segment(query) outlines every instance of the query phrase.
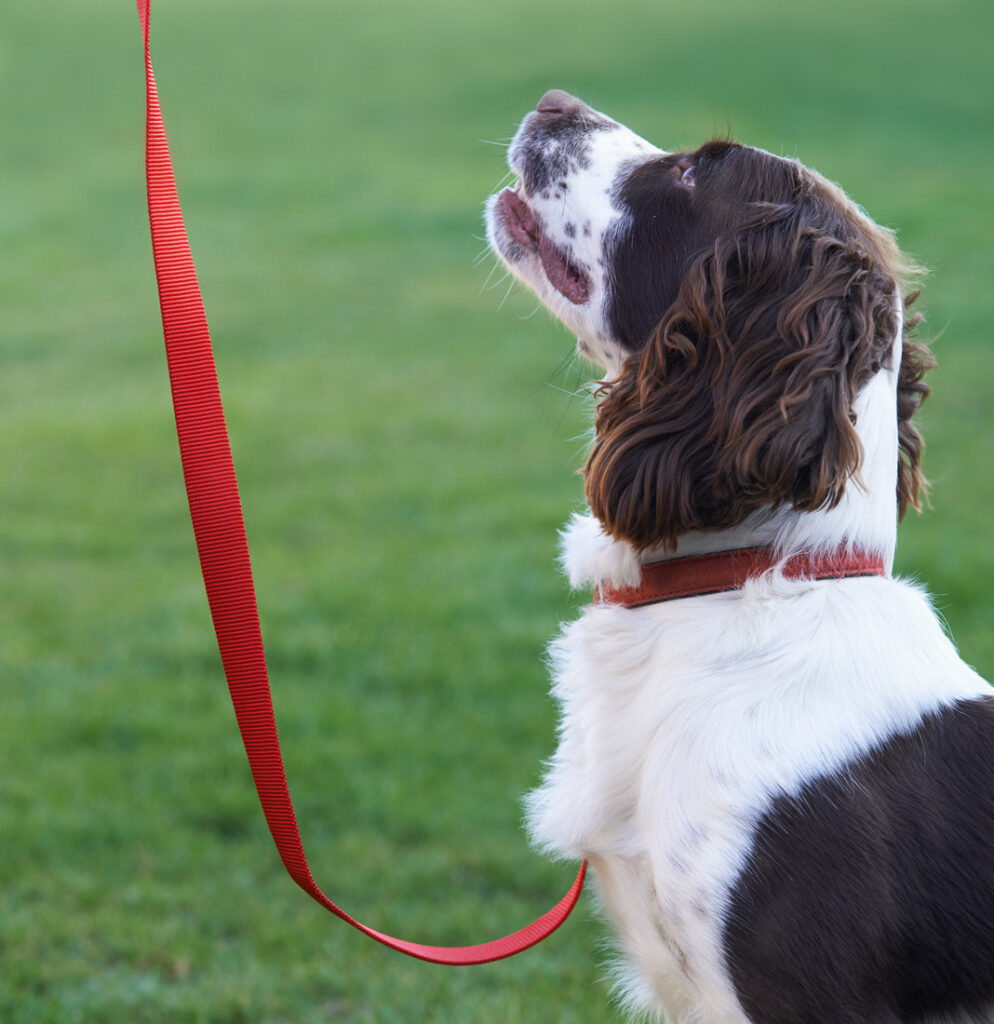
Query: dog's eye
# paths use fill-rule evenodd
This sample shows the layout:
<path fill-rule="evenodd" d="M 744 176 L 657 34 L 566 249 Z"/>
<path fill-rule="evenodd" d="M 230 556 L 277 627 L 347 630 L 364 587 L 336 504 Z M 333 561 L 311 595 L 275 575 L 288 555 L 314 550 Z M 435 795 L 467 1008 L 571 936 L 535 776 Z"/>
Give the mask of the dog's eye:
<path fill-rule="evenodd" d="M 696 181 L 695 182 L 696 166 L 692 165 L 685 168 L 682 173 L 680 179 L 681 183 L 686 186 L 691 188 L 695 187 Z"/>

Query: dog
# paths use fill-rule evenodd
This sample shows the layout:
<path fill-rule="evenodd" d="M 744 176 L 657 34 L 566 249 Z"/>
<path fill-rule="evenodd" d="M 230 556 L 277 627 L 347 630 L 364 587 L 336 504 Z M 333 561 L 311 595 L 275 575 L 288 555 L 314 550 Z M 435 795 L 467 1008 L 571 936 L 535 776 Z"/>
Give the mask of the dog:
<path fill-rule="evenodd" d="M 563 532 L 563 561 L 572 586 L 595 585 L 599 597 L 551 645 L 554 693 L 562 711 L 558 747 L 527 807 L 530 837 L 557 858 L 589 858 L 601 902 L 618 936 L 622 998 L 629 1010 L 673 1024 L 880 1024 L 994 1022 L 994 699 L 989 685 L 962 662 L 922 590 L 891 575 L 898 518 L 923 495 L 922 440 L 912 418 L 927 394 L 928 347 L 908 336 L 920 317 L 908 315 L 916 269 L 894 241 L 836 186 L 802 164 L 721 137 L 688 152 L 665 152 L 565 92 L 553 90 L 523 119 L 507 158 L 518 182 L 487 200 L 487 238 L 500 259 L 577 337 L 579 351 L 600 366 L 592 447 L 583 470 L 589 514 L 575 515 Z M 741 551 L 765 551 L 765 567 L 728 588 L 630 606 L 616 595 L 639 594 L 646 574 L 702 558 L 720 566 Z M 822 579 L 802 569 L 827 557 L 876 568 Z"/>

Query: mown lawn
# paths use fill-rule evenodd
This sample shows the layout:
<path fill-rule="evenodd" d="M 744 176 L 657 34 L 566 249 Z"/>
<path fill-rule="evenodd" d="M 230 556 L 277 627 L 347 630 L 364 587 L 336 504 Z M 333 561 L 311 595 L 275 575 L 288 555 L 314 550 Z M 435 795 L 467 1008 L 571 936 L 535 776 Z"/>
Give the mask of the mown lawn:
<path fill-rule="evenodd" d="M 155 0 L 152 49 L 184 205 L 212 326 L 242 490 L 289 778 L 315 875 L 327 892 L 379 927 L 430 942 L 476 942 L 523 924 L 560 896 L 572 867 L 543 863 L 520 835 L 520 796 L 535 782 L 555 736 L 541 652 L 574 603 L 554 566 L 557 527 L 582 500 L 578 476 L 590 412 L 570 338 L 500 278 L 482 252 L 481 201 L 504 176 L 502 143 L 547 86 L 567 87 L 664 145 L 692 144 L 717 131 L 802 158 L 842 184 L 934 270 L 925 300 L 941 366 L 925 414 L 933 510 L 903 525 L 899 566 L 932 588 L 969 662 L 994 673 L 991 395 L 990 323 L 994 320 L 991 9 L 987 0 L 791 4 L 768 1 L 598 4 L 359 3 Z M 142 188 L 143 81 L 138 20 L 132 4 L 8 4 L 0 21 L 0 231 L 0 1021 L 255 1024 L 341 1022 L 609 1022 L 604 939 L 590 900 L 551 942 L 512 962 L 464 971 L 427 966 L 384 951 L 319 910 L 284 875 L 257 807 L 220 671 L 186 514 L 168 398 Z"/>

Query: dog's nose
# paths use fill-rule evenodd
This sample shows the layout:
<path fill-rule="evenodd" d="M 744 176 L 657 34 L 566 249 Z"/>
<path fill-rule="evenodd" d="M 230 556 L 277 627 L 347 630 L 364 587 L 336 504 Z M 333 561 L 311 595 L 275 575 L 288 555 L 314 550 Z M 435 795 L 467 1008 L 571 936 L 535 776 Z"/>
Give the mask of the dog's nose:
<path fill-rule="evenodd" d="M 536 110 L 541 113 L 558 114 L 570 114 L 578 112 L 583 106 L 582 102 L 575 97 L 560 89 L 552 89 L 544 94 L 537 105 Z"/>

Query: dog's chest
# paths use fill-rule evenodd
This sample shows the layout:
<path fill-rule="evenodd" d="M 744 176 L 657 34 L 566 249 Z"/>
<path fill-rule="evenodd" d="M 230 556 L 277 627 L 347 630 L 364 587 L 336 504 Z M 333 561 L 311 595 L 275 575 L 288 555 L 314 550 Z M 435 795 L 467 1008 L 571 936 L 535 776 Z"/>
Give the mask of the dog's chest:
<path fill-rule="evenodd" d="M 694 643 L 684 624 L 660 634 L 655 615 L 630 616 L 617 609 L 592 609 L 565 630 L 553 650 L 556 673 L 555 692 L 563 711 L 560 743 L 544 785 L 532 801 L 532 832 L 539 841 L 554 850 L 592 859 L 599 894 L 629 953 L 677 1022 L 680 1006 L 708 1006 L 711 1021 L 745 1021 L 725 969 L 722 942 L 723 921 L 731 887 L 747 855 L 753 826 L 769 796 L 771 778 L 782 773 L 775 762 L 785 754 L 766 735 L 775 725 L 755 695 L 744 708 L 736 695 L 741 670 L 709 646 L 709 669 L 701 675 L 701 658 L 690 659 L 687 645 Z"/>
<path fill-rule="evenodd" d="M 561 706 L 560 742 L 542 787 L 530 799 L 530 825 L 534 838 L 552 852 L 591 859 L 602 900 L 617 929 L 646 998 L 666 1006 L 674 1024 L 694 1007 L 699 1019 L 722 1024 L 745 1021 L 725 964 L 724 926 L 731 895 L 750 854 L 756 825 L 777 795 L 797 795 L 810 780 L 836 771 L 894 734 L 913 728 L 923 714 L 953 699 L 974 695 L 984 686 L 957 658 L 922 596 L 892 581 L 848 580 L 829 585 L 756 583 L 739 592 L 633 610 L 591 606 L 553 644 L 554 692 Z"/>

